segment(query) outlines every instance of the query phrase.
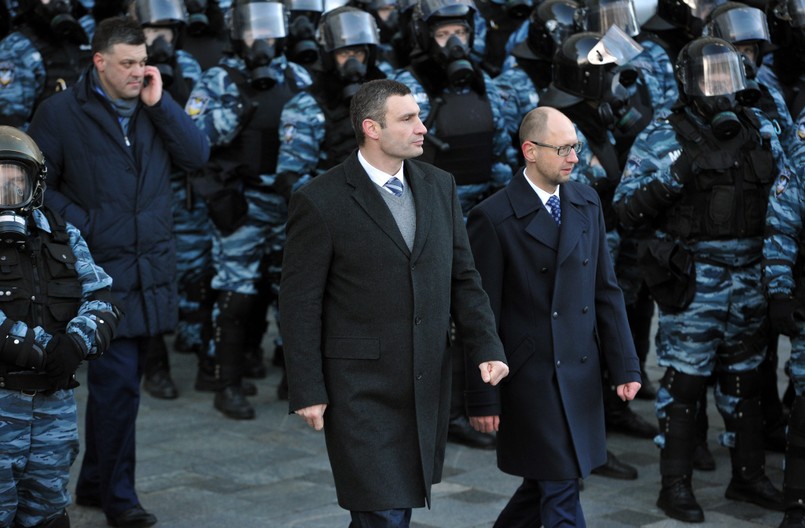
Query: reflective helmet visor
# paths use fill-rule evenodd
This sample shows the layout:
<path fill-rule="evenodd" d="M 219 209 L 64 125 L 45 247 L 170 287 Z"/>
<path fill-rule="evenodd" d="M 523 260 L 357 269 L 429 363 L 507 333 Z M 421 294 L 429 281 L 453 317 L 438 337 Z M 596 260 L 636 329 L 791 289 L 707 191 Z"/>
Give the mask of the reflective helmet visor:
<path fill-rule="evenodd" d="M 326 13 L 349 4 L 349 0 L 324 0 L 324 13 Z"/>
<path fill-rule="evenodd" d="M 613 25 L 608 29 L 606 33 L 588 54 L 588 59 L 590 63 L 600 65 L 612 63 L 623 65 L 629 62 L 643 51 L 643 47 L 635 41 L 628 35 L 618 25 Z"/>
<path fill-rule="evenodd" d="M 326 17 L 321 33 L 322 43 L 325 51 L 329 52 L 346 47 L 360 45 L 379 45 L 379 38 L 376 24 L 372 15 L 364 11 L 355 10 L 353 11 L 346 11 L 332 15 Z"/>
<path fill-rule="evenodd" d="M 711 44 L 704 47 L 701 56 L 693 57 L 685 64 L 683 75 L 685 93 L 692 96 L 717 96 L 734 94 L 746 88 L 746 79 L 741 57 L 737 52 L 716 44 Z"/>
<path fill-rule="evenodd" d="M 805 28 L 805 0 L 788 0 L 787 4 L 789 16 L 792 18 L 792 27 Z"/>
<path fill-rule="evenodd" d="M 461 18 L 465 17 L 471 12 L 476 10 L 475 6 L 472 0 L 422 0 L 420 4 L 422 15 L 422 19 L 426 21 L 433 16 L 444 18 Z"/>
<path fill-rule="evenodd" d="M 151 24 L 154 25 L 169 25 L 182 24 L 186 23 L 188 18 L 184 3 L 178 0 L 136 0 L 134 6 L 135 16 L 141 25 Z"/>
<path fill-rule="evenodd" d="M 683 2 L 689 6 L 693 16 L 701 20 L 706 20 L 711 11 L 719 5 L 723 4 L 727 0 L 683 0 Z"/>
<path fill-rule="evenodd" d="M 600 0 L 598 4 L 590 7 L 587 14 L 587 31 L 601 33 L 605 33 L 612 25 L 617 26 L 630 36 L 635 36 L 639 34 L 640 30 L 637 20 L 636 13 L 632 0 Z"/>
<path fill-rule="evenodd" d="M 0 208 L 13 208 L 23 206 L 31 201 L 33 193 L 32 179 L 28 173 L 30 169 L 21 163 L 12 161 L 0 161 Z"/>
<path fill-rule="evenodd" d="M 287 35 L 285 10 L 284 5 L 278 2 L 257 2 L 238 6 L 234 8 L 231 38 L 235 40 L 263 39 L 274 38 L 283 38 Z"/>
<path fill-rule="evenodd" d="M 285 4 L 289 11 L 306 11 L 322 13 L 324 12 L 324 0 L 285 0 Z"/>
<path fill-rule="evenodd" d="M 747 6 L 731 9 L 717 16 L 710 25 L 710 35 L 720 38 L 732 43 L 752 41 L 771 41 L 769 30 L 765 13 L 759 9 Z"/>

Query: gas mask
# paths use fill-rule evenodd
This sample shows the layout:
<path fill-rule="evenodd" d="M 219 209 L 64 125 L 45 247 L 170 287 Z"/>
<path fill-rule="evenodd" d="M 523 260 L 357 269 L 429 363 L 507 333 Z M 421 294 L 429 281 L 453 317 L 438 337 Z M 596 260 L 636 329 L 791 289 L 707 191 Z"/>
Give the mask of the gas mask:
<path fill-rule="evenodd" d="M 354 56 L 348 58 L 345 62 L 337 67 L 337 72 L 339 79 L 343 82 L 342 94 L 342 98 L 346 100 L 350 99 L 356 93 L 367 73 L 367 66 Z"/>
<path fill-rule="evenodd" d="M 434 40 L 431 50 L 431 54 L 434 60 L 439 64 L 444 67 L 449 84 L 455 87 L 462 87 L 467 85 L 475 75 L 472 64 L 469 60 L 470 48 L 456 35 L 451 35 L 448 39 L 444 46 L 439 46 Z"/>
<path fill-rule="evenodd" d="M 89 39 L 81 24 L 72 16 L 72 6 L 70 0 L 53 0 L 46 5 L 40 3 L 35 9 L 35 14 L 42 20 L 49 23 L 50 28 L 55 35 L 61 39 L 69 41 L 78 44 L 89 44 Z"/>
<path fill-rule="evenodd" d="M 288 59 L 299 64 L 305 65 L 314 63 L 318 58 L 318 45 L 315 39 L 316 30 L 313 18 L 305 13 L 293 13 L 292 11 L 289 26 L 289 38 L 287 53 Z"/>
<path fill-rule="evenodd" d="M 207 6 L 207 0 L 186 0 L 185 5 L 188 12 L 188 27 L 187 29 L 190 34 L 196 36 L 204 34 L 209 27 L 209 19 L 206 14 Z"/>
<path fill-rule="evenodd" d="M 631 93 L 630 88 L 636 83 L 638 74 L 634 68 L 627 66 L 619 68 L 610 78 L 609 87 L 602 96 L 597 110 L 599 121 L 610 129 L 616 129 L 622 132 L 626 132 L 644 117 L 639 110 L 631 106 Z"/>
<path fill-rule="evenodd" d="M 251 79 L 251 83 L 254 88 L 260 90 L 267 90 L 275 86 L 276 80 L 271 76 L 270 65 L 276 55 L 276 46 L 268 43 L 266 39 L 258 39 L 249 47 L 244 47 L 243 54 L 243 58 L 247 67 L 250 71 Z"/>
<path fill-rule="evenodd" d="M 168 87 L 171 86 L 174 80 L 174 70 L 172 65 L 175 61 L 175 52 L 173 44 L 168 41 L 163 35 L 158 35 L 147 48 L 148 58 L 148 64 L 155 66 L 159 70 L 164 86 Z"/>
<path fill-rule="evenodd" d="M 723 140 L 729 139 L 735 136 L 740 132 L 742 125 L 735 112 L 738 106 L 738 102 L 736 94 L 725 94 L 727 95 L 709 96 L 697 96 L 692 99 L 699 113 L 707 120 L 712 131 L 716 138 Z"/>
<path fill-rule="evenodd" d="M 0 161 L 0 243 L 11 244 L 24 242 L 28 233 L 27 228 L 27 213 L 31 212 L 28 207 L 33 200 L 35 187 L 31 184 L 30 167 L 17 161 Z"/>

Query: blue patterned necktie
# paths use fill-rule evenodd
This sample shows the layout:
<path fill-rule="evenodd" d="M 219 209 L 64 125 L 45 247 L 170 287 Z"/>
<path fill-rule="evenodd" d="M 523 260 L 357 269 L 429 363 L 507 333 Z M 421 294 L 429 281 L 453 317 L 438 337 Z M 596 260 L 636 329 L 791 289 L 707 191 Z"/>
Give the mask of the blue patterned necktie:
<path fill-rule="evenodd" d="M 546 204 L 549 208 L 550 213 L 553 218 L 559 227 L 561 224 L 561 215 L 560 202 L 558 198 L 554 195 L 549 197 Z"/>
<path fill-rule="evenodd" d="M 385 188 L 391 191 L 394 195 L 398 197 L 402 195 L 404 188 L 402 183 L 399 179 L 395 177 L 391 177 L 384 185 Z"/>

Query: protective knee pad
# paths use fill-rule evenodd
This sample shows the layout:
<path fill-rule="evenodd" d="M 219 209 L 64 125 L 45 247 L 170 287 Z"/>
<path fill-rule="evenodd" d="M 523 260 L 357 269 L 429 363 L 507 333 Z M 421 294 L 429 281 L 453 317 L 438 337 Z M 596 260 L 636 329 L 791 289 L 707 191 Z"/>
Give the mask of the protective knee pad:
<path fill-rule="evenodd" d="M 794 401 L 789 417 L 784 477 L 784 491 L 786 507 L 794 507 L 805 508 L 805 396 L 798 396 Z"/>
<path fill-rule="evenodd" d="M 705 376 L 698 376 L 686 374 L 672 368 L 668 368 L 660 382 L 661 386 L 669 392 L 675 401 L 687 405 L 696 405 L 705 391 L 707 386 L 708 378 Z"/>

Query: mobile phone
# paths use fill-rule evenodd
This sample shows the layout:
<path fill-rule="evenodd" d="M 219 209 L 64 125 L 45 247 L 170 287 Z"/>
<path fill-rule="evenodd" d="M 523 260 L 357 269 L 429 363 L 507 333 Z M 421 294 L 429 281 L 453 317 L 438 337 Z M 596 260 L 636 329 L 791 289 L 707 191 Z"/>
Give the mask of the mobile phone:
<path fill-rule="evenodd" d="M 147 75 L 146 77 L 145 75 L 143 82 L 143 86 L 145 87 L 149 85 L 151 81 L 151 75 Z"/>

